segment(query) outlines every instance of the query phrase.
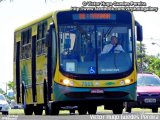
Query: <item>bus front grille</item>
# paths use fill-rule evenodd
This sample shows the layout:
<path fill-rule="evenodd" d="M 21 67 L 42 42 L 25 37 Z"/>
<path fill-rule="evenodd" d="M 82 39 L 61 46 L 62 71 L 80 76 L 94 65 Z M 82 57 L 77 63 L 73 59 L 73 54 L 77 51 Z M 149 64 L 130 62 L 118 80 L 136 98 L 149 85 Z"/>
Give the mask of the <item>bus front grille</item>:
<path fill-rule="evenodd" d="M 98 93 L 94 94 L 96 93 L 84 92 L 70 92 L 65 94 L 67 97 L 76 98 L 96 98 L 94 97 L 99 98 L 117 98 L 124 97 L 129 94 L 126 92 L 110 92 Z"/>

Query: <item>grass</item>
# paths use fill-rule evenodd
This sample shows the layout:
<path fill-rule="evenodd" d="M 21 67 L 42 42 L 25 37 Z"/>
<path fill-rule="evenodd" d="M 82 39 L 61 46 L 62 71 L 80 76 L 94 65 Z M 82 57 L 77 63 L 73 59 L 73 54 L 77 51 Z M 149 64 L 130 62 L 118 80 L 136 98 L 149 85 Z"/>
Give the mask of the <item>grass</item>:
<path fill-rule="evenodd" d="M 24 110 L 22 109 L 11 109 L 10 111 L 9 109 L 9 114 L 12 115 L 24 115 Z M 133 108 L 132 111 L 135 112 L 151 112 L 152 113 L 151 109 L 143 109 L 137 108 Z M 101 106 L 97 108 L 99 109 L 97 111 L 99 112 L 106 113 L 104 112 L 111 113 L 113 112 L 110 110 L 104 110 L 104 108 L 105 107 Z M 62 111 L 61 109 L 60 114 L 64 114 L 68 115 L 69 113 L 69 111 L 68 110 L 64 110 Z M 160 107 L 159 109 L 159 114 L 160 112 Z M 78 114 L 77 110 L 76 113 Z M 44 110 L 43 113 L 44 115 Z M 124 111 L 125 111 L 125 110 L 124 109 Z"/>
<path fill-rule="evenodd" d="M 10 109 L 9 111 L 9 115 L 24 115 L 24 110 L 22 109 Z"/>

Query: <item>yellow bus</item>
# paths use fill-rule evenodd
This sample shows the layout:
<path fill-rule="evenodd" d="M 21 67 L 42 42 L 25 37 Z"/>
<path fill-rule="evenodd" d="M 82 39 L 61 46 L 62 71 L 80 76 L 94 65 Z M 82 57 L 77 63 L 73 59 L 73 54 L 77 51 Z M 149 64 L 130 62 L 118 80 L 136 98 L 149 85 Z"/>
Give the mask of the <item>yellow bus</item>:
<path fill-rule="evenodd" d="M 79 11 L 68 10 L 64 11 L 60 11 L 52 12 L 40 18 L 20 27 L 15 30 L 14 55 L 14 80 L 16 84 L 16 94 L 17 102 L 23 104 L 25 114 L 28 115 L 35 114 L 40 116 L 45 108 L 46 114 L 54 115 L 58 115 L 60 110 L 69 108 L 70 112 L 72 112 L 77 109 L 79 114 L 96 114 L 97 110 L 97 106 L 104 105 L 104 109 L 108 109 L 112 110 L 114 114 L 121 114 L 124 108 L 123 103 L 127 101 L 135 101 L 137 96 L 136 95 L 137 64 L 136 63 L 136 40 L 141 41 L 143 40 L 142 31 L 142 27 L 134 18 L 133 13 L 126 11 Z M 117 38 L 118 45 L 115 46 L 111 44 L 111 39 L 113 36 Z"/>

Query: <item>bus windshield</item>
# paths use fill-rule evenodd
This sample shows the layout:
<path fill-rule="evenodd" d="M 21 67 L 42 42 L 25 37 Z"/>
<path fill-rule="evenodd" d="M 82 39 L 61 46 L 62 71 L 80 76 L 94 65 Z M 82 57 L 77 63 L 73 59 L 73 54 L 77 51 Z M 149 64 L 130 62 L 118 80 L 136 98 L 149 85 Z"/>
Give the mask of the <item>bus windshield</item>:
<path fill-rule="evenodd" d="M 132 66 L 132 61 L 133 57 L 132 47 L 131 30 L 131 25 L 123 24 L 111 25 L 113 24 L 104 24 L 100 25 L 96 24 L 79 24 L 75 24 L 63 25 L 59 25 L 58 29 L 59 29 L 60 61 L 60 65 L 61 69 L 65 71 L 65 72 L 77 74 L 109 74 L 122 73 L 128 71 Z M 117 44 L 113 45 L 112 37 L 115 37 L 117 40 Z"/>

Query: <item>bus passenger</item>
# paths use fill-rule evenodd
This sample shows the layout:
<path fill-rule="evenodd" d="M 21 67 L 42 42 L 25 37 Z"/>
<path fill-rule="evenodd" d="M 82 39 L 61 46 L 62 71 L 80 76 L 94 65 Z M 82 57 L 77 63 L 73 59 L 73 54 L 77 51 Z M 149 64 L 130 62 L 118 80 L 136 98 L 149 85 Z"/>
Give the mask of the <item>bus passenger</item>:
<path fill-rule="evenodd" d="M 111 39 L 111 43 L 110 44 L 106 44 L 103 48 L 102 53 L 101 51 L 100 55 L 107 53 L 111 53 L 115 51 L 125 52 L 121 45 L 119 44 L 118 43 L 117 37 L 116 36 L 112 36 Z"/>

